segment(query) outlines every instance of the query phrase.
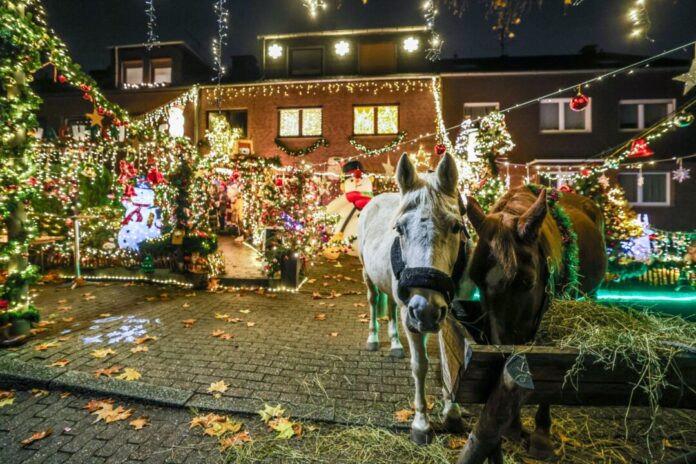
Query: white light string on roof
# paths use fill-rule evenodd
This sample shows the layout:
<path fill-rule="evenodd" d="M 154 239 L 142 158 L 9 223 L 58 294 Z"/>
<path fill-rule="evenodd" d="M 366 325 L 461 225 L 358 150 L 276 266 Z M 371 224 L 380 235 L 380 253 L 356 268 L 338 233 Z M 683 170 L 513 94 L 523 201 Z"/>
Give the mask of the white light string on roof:
<path fill-rule="evenodd" d="M 146 47 L 149 52 L 154 46 L 159 44 L 159 38 L 157 34 L 155 29 L 156 25 L 156 14 L 154 4 L 154 0 L 145 0 L 146 7 L 145 11 L 147 18 L 147 32 Z"/>
<path fill-rule="evenodd" d="M 654 61 L 677 52 L 686 50 L 689 46 L 696 45 L 696 40 L 694 40 L 628 65 L 596 76 L 592 78 L 579 82 L 518 104 L 512 105 L 499 111 L 503 114 L 526 107 L 544 100 L 576 90 L 580 87 L 588 88 L 590 84 L 625 73 L 632 74 L 635 69 L 642 67 L 646 67 Z M 443 140 L 448 138 L 443 135 L 461 127 L 460 124 L 449 127 L 444 127 L 444 121 L 441 125 L 437 120 L 438 130 L 436 133 L 428 133 L 402 142 L 396 145 L 392 151 L 396 151 L 398 148 L 437 136 L 442 136 Z M 368 158 L 371 155 L 363 153 L 346 157 L 341 160 L 345 161 Z M 435 92 L 433 92 L 437 107 L 440 96 Z M 472 119 L 472 123 L 478 123 L 483 117 Z M 321 166 L 329 162 L 315 164 L 315 166 Z M 437 117 L 441 118 L 442 114 L 438 112 Z M 435 77 L 432 79 L 439 79 Z"/>
<path fill-rule="evenodd" d="M 194 84 L 191 88 L 174 99 L 153 110 L 134 118 L 136 120 L 140 120 L 147 124 L 153 125 L 158 123 L 164 119 L 165 121 L 169 116 L 171 108 L 178 106 L 183 108 L 187 103 L 192 102 L 196 105 L 199 97 L 199 86 Z"/>

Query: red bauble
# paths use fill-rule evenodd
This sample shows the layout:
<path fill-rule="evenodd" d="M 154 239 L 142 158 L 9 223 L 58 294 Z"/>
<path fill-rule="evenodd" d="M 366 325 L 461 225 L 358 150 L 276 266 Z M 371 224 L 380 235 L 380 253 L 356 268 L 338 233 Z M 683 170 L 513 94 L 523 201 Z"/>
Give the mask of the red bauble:
<path fill-rule="evenodd" d="M 283 179 L 281 177 L 277 177 L 274 182 L 277 187 L 282 187 L 283 185 Z"/>
<path fill-rule="evenodd" d="M 581 112 L 589 105 L 590 99 L 582 93 L 578 93 L 575 97 L 572 98 L 569 104 L 570 109 L 577 112 Z"/>
<path fill-rule="evenodd" d="M 574 191 L 574 189 L 573 188 L 569 186 L 564 184 L 558 190 L 565 193 L 573 193 Z"/>
<path fill-rule="evenodd" d="M 98 114 L 103 115 L 104 115 L 106 110 L 102 107 L 101 106 L 97 108 L 97 110 Z"/>
<path fill-rule="evenodd" d="M 62 75 L 58 75 L 57 79 L 59 83 L 64 84 L 67 80 L 67 79 L 64 75 L 60 74 Z"/>
<path fill-rule="evenodd" d="M 650 149 L 646 140 L 642 138 L 639 138 L 632 141 L 628 158 L 637 158 L 648 157 L 654 154 L 654 151 Z"/>
<path fill-rule="evenodd" d="M 89 85 L 85 84 L 80 84 L 79 88 L 84 92 L 88 92 L 92 89 L 91 88 Z"/>
<path fill-rule="evenodd" d="M 443 144 L 437 144 L 435 147 L 435 153 L 438 155 L 444 155 L 447 149 L 445 145 Z"/>
<path fill-rule="evenodd" d="M 582 169 L 580 172 L 583 177 L 587 177 L 592 173 L 587 169 Z"/>
<path fill-rule="evenodd" d="M 84 93 L 83 95 L 83 99 L 91 102 L 92 100 L 93 102 L 93 97 L 89 94 L 88 93 Z"/>

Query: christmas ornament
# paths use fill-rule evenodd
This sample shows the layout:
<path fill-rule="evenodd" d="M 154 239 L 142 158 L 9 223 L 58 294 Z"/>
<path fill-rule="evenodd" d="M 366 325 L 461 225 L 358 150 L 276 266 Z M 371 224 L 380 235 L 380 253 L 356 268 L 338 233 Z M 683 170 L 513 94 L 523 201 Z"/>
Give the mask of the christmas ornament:
<path fill-rule="evenodd" d="M 445 154 L 447 148 L 446 147 L 444 144 L 437 144 L 435 147 L 435 153 L 439 156 L 441 156 Z"/>
<path fill-rule="evenodd" d="M 122 227 L 118 235 L 118 243 L 120 248 L 138 251 L 140 243 L 146 240 L 158 237 L 161 235 L 162 220 L 159 208 L 154 205 L 155 199 L 155 194 L 149 182 L 141 178 L 133 189 L 133 196 L 122 199 L 122 204 L 126 209 L 125 216 L 122 222 Z"/>
<path fill-rule="evenodd" d="M 577 95 L 572 98 L 569 104 L 569 106 L 572 111 L 579 112 L 584 111 L 589 104 L 590 100 L 587 96 L 582 93 L 580 85 L 578 88 Z"/>
<path fill-rule="evenodd" d="M 62 74 L 57 77 L 59 83 L 64 84 L 67 80 L 67 78 Z"/>
<path fill-rule="evenodd" d="M 598 177 L 598 182 L 600 186 L 604 189 L 608 189 L 610 185 L 610 181 L 608 177 L 604 174 L 602 174 L 602 175 Z"/>
<path fill-rule="evenodd" d="M 694 115 L 691 113 L 685 111 L 681 112 L 675 116 L 673 121 L 676 126 L 680 128 L 685 128 L 689 126 L 693 123 L 694 119 Z"/>
<path fill-rule="evenodd" d="M 680 183 L 690 178 L 690 169 L 686 168 L 683 168 L 683 161 L 684 160 L 680 159 L 676 162 L 678 163 L 678 168 L 672 172 L 672 179 Z"/>
<path fill-rule="evenodd" d="M 642 138 L 639 138 L 632 141 L 628 158 L 639 158 L 652 156 L 654 153 L 654 151 L 650 149 L 646 140 Z"/>
<path fill-rule="evenodd" d="M 103 126 L 103 122 L 102 124 L 103 116 L 97 111 L 99 110 L 94 109 L 92 113 L 86 113 L 85 115 L 90 122 L 90 126 L 97 126 L 100 128 L 104 127 Z"/>
<path fill-rule="evenodd" d="M 696 85 L 696 59 L 693 59 L 691 65 L 691 66 L 688 72 L 679 76 L 675 77 L 674 80 L 684 82 L 685 85 L 683 94 L 685 95 L 693 89 Z"/>

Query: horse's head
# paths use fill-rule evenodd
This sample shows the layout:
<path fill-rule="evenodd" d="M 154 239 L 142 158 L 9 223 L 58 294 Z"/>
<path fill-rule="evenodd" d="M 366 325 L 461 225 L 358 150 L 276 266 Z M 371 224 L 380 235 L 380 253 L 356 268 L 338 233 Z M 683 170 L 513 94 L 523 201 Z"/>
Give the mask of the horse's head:
<path fill-rule="evenodd" d="M 546 263 L 539 244 L 539 235 L 547 213 L 546 193 L 544 189 L 537 198 L 520 198 L 509 195 L 500 202 L 507 201 L 504 208 L 495 208 L 491 214 L 486 215 L 475 199 L 468 196 L 467 216 L 479 238 L 469 265 L 469 275 L 479 289 L 482 309 L 489 316 L 491 343 L 516 343 L 525 341 L 534 334 L 537 316 L 545 301 L 546 281 Z"/>
<path fill-rule="evenodd" d="M 407 310 L 406 323 L 410 330 L 417 332 L 438 332 L 455 291 L 452 273 L 458 258 L 463 231 L 462 214 L 457 190 L 458 174 L 454 160 L 448 153 L 443 157 L 436 170 L 421 177 L 405 153 L 398 163 L 396 176 L 401 195 L 400 207 L 394 222 L 394 228 L 398 235 L 392 247 L 392 268 L 398 281 L 396 294 Z"/>

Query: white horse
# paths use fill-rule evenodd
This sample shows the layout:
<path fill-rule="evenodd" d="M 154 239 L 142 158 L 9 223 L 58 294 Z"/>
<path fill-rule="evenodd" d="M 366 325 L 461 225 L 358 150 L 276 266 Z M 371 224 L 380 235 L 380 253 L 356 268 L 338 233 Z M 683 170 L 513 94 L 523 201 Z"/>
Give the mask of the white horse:
<path fill-rule="evenodd" d="M 454 160 L 448 153 L 443 157 L 435 172 L 420 176 L 405 153 L 398 163 L 396 176 L 400 193 L 385 193 L 374 198 L 361 213 L 358 229 L 359 255 L 363 265 L 363 274 L 372 315 L 368 343 L 368 350 L 378 350 L 378 308 L 386 295 L 392 355 L 403 356 L 394 309 L 398 306 L 410 348 L 412 373 L 415 380 L 415 414 L 411 427 L 411 439 L 417 443 L 426 444 L 432 441 L 434 434 L 427 415 L 425 395 L 425 380 L 428 368 L 426 349 L 428 333 L 439 333 L 456 289 L 456 285 L 463 272 L 466 251 L 461 201 L 457 192 L 458 174 Z M 460 409 L 453 401 L 452 393 L 443 388 L 445 398 L 444 429 L 453 432 L 464 431 Z"/>

